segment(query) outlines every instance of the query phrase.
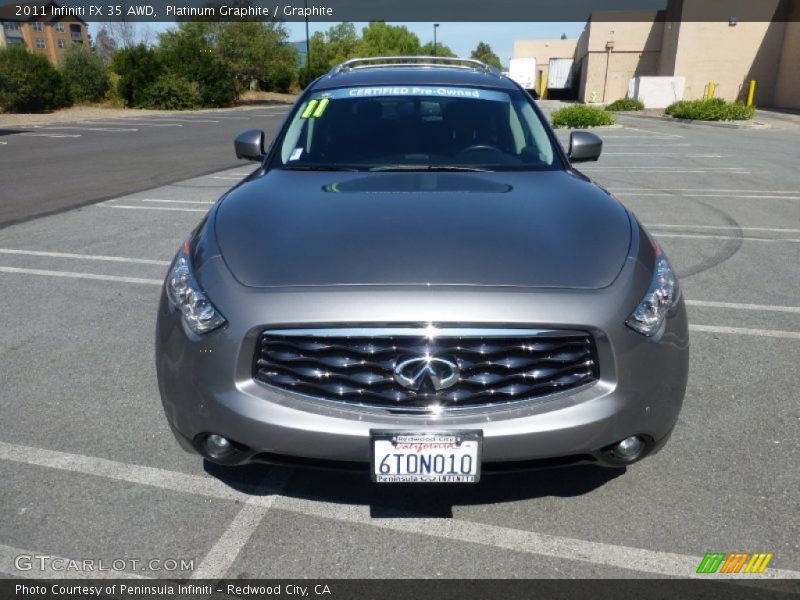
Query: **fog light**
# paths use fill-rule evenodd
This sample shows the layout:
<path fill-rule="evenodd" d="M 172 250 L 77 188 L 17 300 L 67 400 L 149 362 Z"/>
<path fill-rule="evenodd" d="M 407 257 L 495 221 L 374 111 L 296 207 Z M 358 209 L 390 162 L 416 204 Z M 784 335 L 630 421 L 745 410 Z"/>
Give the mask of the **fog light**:
<path fill-rule="evenodd" d="M 218 459 L 222 459 L 228 457 L 233 452 L 234 448 L 230 441 L 226 438 L 220 435 L 215 434 L 211 434 L 205 440 L 204 444 L 206 451 L 211 458 Z"/>
<path fill-rule="evenodd" d="M 619 459 L 625 461 L 632 461 L 639 457 L 643 450 L 644 450 L 645 444 L 643 440 L 637 436 L 632 436 L 617 443 L 612 449 L 614 456 Z"/>

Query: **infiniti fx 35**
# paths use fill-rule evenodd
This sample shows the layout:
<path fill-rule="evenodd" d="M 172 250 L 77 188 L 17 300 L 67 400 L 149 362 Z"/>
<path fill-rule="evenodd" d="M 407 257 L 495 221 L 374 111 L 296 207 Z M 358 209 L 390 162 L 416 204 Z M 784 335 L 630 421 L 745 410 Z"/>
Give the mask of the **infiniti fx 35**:
<path fill-rule="evenodd" d="M 159 389 L 168 421 L 181 446 L 223 466 L 258 462 L 361 469 L 377 482 L 474 482 L 486 471 L 588 462 L 623 467 L 661 449 L 676 424 L 686 385 L 688 360 L 687 319 L 678 281 L 661 247 L 623 205 L 573 167 L 577 162 L 598 160 L 603 142 L 590 132 L 573 132 L 565 152 L 535 102 L 516 83 L 476 60 L 400 57 L 390 59 L 357 59 L 343 63 L 308 86 L 267 148 L 263 131 L 246 131 L 235 139 L 236 156 L 260 162 L 259 168 L 217 202 L 180 248 L 168 272 L 158 312 L 156 354 Z"/>

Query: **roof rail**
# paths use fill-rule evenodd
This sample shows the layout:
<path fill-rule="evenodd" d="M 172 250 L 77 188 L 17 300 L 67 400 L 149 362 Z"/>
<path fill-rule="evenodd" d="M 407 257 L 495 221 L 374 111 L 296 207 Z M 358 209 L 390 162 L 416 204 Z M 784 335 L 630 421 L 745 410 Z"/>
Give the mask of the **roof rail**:
<path fill-rule="evenodd" d="M 499 70 L 481 61 L 474 59 L 430 56 L 403 55 L 405 56 L 392 56 L 357 58 L 350 59 L 333 67 L 329 73 L 331 76 L 352 70 L 368 68 L 405 67 L 442 67 L 477 70 L 487 73 L 499 75 Z"/>

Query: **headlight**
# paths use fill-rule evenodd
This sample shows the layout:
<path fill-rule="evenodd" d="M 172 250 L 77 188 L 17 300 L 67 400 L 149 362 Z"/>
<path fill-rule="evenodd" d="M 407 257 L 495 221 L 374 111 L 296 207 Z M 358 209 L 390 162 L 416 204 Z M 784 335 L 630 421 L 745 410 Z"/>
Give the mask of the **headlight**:
<path fill-rule="evenodd" d="M 641 334 L 649 337 L 655 335 L 660 329 L 669 310 L 677 304 L 679 297 L 679 288 L 677 280 L 666 257 L 659 244 L 655 243 L 656 259 L 654 275 L 649 289 L 636 308 L 626 321 L 626 325 Z"/>
<path fill-rule="evenodd" d="M 211 331 L 221 326 L 226 322 L 224 318 L 206 297 L 194 277 L 191 261 L 190 241 L 186 240 L 182 246 L 167 279 L 165 284 L 167 296 L 173 305 L 180 309 L 187 324 L 192 331 L 198 334 L 203 334 Z"/>

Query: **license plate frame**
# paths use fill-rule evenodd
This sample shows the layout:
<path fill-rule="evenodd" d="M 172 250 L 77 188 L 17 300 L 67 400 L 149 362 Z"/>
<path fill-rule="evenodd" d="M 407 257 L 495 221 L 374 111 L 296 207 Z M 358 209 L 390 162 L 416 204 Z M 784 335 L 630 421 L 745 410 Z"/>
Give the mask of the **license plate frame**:
<path fill-rule="evenodd" d="M 370 430 L 370 473 L 372 481 L 376 483 L 435 483 L 439 484 L 458 483 L 476 483 L 480 481 L 481 473 L 483 438 L 483 432 L 479 430 L 442 431 L 438 430 L 411 431 L 402 430 Z M 456 448 L 462 451 L 457 453 L 441 454 L 445 456 L 444 461 L 447 469 L 448 457 L 452 454 L 455 463 L 455 455 L 472 457 L 474 469 L 470 469 L 468 474 L 448 470 L 442 473 L 420 474 L 395 473 L 391 471 L 391 464 L 389 473 L 380 473 L 377 451 L 378 446 L 385 447 L 386 441 L 396 448 L 398 444 L 410 444 L 408 448 L 402 448 L 404 456 L 412 453 L 414 444 L 424 445 L 437 444 L 456 444 Z M 423 451 L 437 448 L 423 448 L 415 451 L 418 457 L 422 454 L 431 455 L 435 454 Z M 434 470 L 434 458 L 429 463 Z M 459 465 L 463 464 L 460 457 Z M 407 461 L 405 466 L 409 466 Z"/>

